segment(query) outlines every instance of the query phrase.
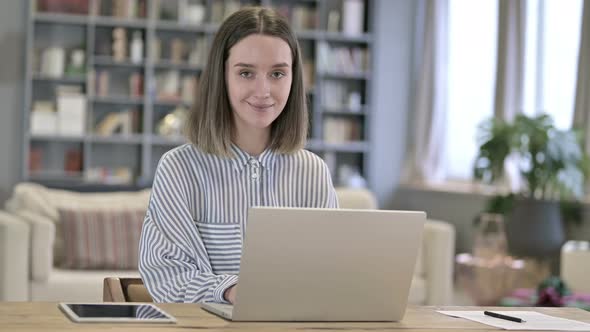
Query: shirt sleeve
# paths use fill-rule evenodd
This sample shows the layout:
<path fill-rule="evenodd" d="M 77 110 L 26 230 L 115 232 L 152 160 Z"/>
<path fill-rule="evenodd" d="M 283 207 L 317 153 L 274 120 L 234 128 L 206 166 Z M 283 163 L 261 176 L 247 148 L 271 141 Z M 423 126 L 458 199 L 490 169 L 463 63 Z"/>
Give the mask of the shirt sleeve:
<path fill-rule="evenodd" d="M 145 285 L 155 302 L 188 302 L 192 303 L 213 302 L 228 303 L 224 298 L 224 291 L 238 282 L 238 275 L 218 275 L 213 273 L 206 249 L 191 214 L 188 202 L 190 196 L 186 185 L 190 182 L 181 164 L 174 161 L 166 154 L 160 162 L 156 171 L 149 204 L 143 226 L 140 244 L 139 270 Z"/>
<path fill-rule="evenodd" d="M 334 188 L 330 171 L 326 164 L 322 159 L 321 166 L 319 172 L 319 179 L 318 183 L 319 187 L 318 190 L 320 193 L 320 204 L 319 208 L 338 208 L 339 204 L 337 196 Z"/>

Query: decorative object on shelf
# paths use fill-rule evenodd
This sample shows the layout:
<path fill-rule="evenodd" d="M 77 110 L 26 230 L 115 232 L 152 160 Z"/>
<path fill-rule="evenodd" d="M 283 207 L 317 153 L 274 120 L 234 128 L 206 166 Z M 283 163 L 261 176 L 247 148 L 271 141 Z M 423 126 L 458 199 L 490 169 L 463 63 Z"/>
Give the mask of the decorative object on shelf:
<path fill-rule="evenodd" d="M 165 116 L 157 125 L 156 131 L 158 135 L 168 137 L 181 137 L 183 134 L 183 127 L 186 121 L 188 110 L 182 106 L 178 106 L 170 113 Z"/>
<path fill-rule="evenodd" d="M 327 30 L 329 32 L 335 32 L 333 33 L 340 31 L 340 12 L 337 10 L 331 10 L 328 15 Z"/>
<path fill-rule="evenodd" d="M 170 70 L 165 72 L 157 74 L 157 96 L 158 100 L 165 101 L 175 101 L 179 100 L 179 72 L 175 70 Z"/>
<path fill-rule="evenodd" d="M 205 16 L 206 10 L 205 6 L 201 0 L 179 0 L 178 6 L 179 12 L 178 11 L 179 22 L 186 24 L 192 24 L 196 25 L 203 24 Z"/>
<path fill-rule="evenodd" d="M 197 92 L 198 81 L 197 77 L 190 75 L 192 76 L 186 76 L 182 78 L 181 98 L 182 102 L 188 104 L 192 104 L 194 101 L 194 97 L 196 90 Z"/>
<path fill-rule="evenodd" d="M 127 31 L 123 28 L 119 27 L 112 30 L 112 54 L 114 62 L 121 62 L 126 60 L 127 56 Z"/>
<path fill-rule="evenodd" d="M 80 49 L 73 49 L 70 54 L 70 61 L 67 67 L 66 73 L 69 75 L 81 75 L 85 74 L 85 54 L 84 50 Z"/>
<path fill-rule="evenodd" d="M 518 114 L 512 123 L 493 118 L 483 123 L 479 129 L 479 151 L 474 164 L 474 178 L 487 183 L 497 184 L 505 178 L 505 165 L 510 156 L 519 170 L 518 178 L 521 185 L 507 195 L 499 195 L 490 200 L 486 212 L 505 214 L 509 251 L 515 255 L 554 259 L 558 255 L 565 238 L 562 224 L 562 212 L 566 221 L 580 221 L 580 208 L 577 204 L 577 199 L 584 197 L 584 184 L 589 172 L 589 158 L 582 149 L 575 132 L 570 130 L 560 130 L 555 127 L 550 116 L 545 114 L 533 117 Z"/>
<path fill-rule="evenodd" d="M 185 45 L 183 40 L 179 38 L 173 38 L 171 42 L 170 59 L 171 62 L 175 64 L 180 64 L 184 61 L 183 60 L 185 49 Z"/>
<path fill-rule="evenodd" d="M 130 59 L 132 63 L 138 64 L 142 62 L 143 60 L 143 41 L 141 33 L 141 31 L 134 31 L 130 47 Z"/>
<path fill-rule="evenodd" d="M 135 117 L 134 111 L 128 110 L 123 110 L 121 111 L 108 113 L 95 127 L 95 133 L 102 136 L 111 136 L 115 134 L 126 135 L 130 135 L 133 131 L 134 116 Z"/>
<path fill-rule="evenodd" d="M 143 94 L 143 77 L 140 73 L 136 72 L 133 72 L 129 77 L 129 85 L 130 97 L 133 98 L 139 98 L 144 95 Z"/>
<path fill-rule="evenodd" d="M 133 173 L 130 167 L 125 167 L 110 168 L 106 167 L 91 167 L 86 170 L 85 175 L 85 180 L 88 182 L 92 182 L 96 183 L 113 185 L 118 184 L 131 184 L 133 181 Z"/>
<path fill-rule="evenodd" d="M 188 61 L 190 65 L 200 66 L 204 66 L 206 62 L 207 52 L 207 38 L 203 36 L 196 38 L 194 46 L 190 52 Z"/>
<path fill-rule="evenodd" d="M 112 16 L 120 18 L 137 18 L 137 11 L 138 7 L 137 0 L 112 0 Z"/>
<path fill-rule="evenodd" d="M 59 134 L 63 136 L 82 136 L 85 132 L 86 110 L 86 96 L 81 93 L 81 86 L 61 85 L 57 87 L 57 107 L 58 129 Z"/>
<path fill-rule="evenodd" d="M 151 54 L 153 61 L 158 62 L 156 61 L 160 61 L 161 58 L 162 42 L 160 38 L 155 38 L 151 44 Z"/>
<path fill-rule="evenodd" d="M 357 112 L 361 111 L 362 107 L 361 99 L 361 95 L 359 91 L 351 91 L 348 95 L 348 106 L 349 110 L 353 112 Z"/>
<path fill-rule="evenodd" d="M 109 87 L 110 75 L 108 71 L 104 70 L 100 71 L 98 71 L 96 87 L 96 95 L 100 97 L 107 97 L 109 94 Z"/>
<path fill-rule="evenodd" d="M 41 68 L 41 74 L 45 75 L 49 77 L 59 78 L 63 76 L 64 72 L 65 58 L 65 51 L 63 47 L 51 46 L 51 47 L 44 49 L 42 53 Z"/>
<path fill-rule="evenodd" d="M 30 132 L 32 136 L 39 135 L 57 135 L 57 115 L 56 111 L 54 107 L 54 103 L 50 101 L 35 101 L 31 114 L 30 121 Z"/>
<path fill-rule="evenodd" d="M 344 0 L 343 5 L 343 14 L 342 29 L 344 34 L 351 35 L 359 35 L 363 33 L 364 19 L 364 0 Z"/>

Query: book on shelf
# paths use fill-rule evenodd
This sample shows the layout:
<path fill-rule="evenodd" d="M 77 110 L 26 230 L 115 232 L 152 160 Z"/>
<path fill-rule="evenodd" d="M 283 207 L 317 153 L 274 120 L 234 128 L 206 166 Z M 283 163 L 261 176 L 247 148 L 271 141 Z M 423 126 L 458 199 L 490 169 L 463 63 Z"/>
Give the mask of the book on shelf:
<path fill-rule="evenodd" d="M 83 158 L 81 150 L 77 148 L 68 149 L 65 153 L 64 164 L 64 170 L 66 174 L 79 174 L 82 170 L 82 162 Z"/>
<path fill-rule="evenodd" d="M 30 131 L 31 135 L 56 135 L 58 131 L 57 122 L 57 113 L 55 109 L 53 101 L 35 101 L 33 105 L 33 109 L 31 113 L 30 120 Z"/>
<path fill-rule="evenodd" d="M 69 136 L 82 136 L 85 132 L 86 110 L 86 96 L 82 92 L 80 86 L 66 85 L 59 85 L 56 92 L 57 98 L 57 127 L 60 135 Z"/>
<path fill-rule="evenodd" d="M 328 117 L 324 119 L 324 141 L 328 143 L 343 143 L 353 141 L 359 141 L 361 138 L 361 132 L 360 123 L 351 119 L 346 118 Z"/>
<path fill-rule="evenodd" d="M 364 73 L 369 67 L 369 52 L 367 48 L 355 47 L 332 47 L 326 42 L 320 42 L 318 48 L 320 63 L 320 67 L 323 72 L 332 73 Z"/>
<path fill-rule="evenodd" d="M 29 150 L 29 171 L 32 172 L 37 172 L 42 170 L 43 166 L 43 151 L 41 148 L 37 147 L 33 147 L 31 146 Z"/>

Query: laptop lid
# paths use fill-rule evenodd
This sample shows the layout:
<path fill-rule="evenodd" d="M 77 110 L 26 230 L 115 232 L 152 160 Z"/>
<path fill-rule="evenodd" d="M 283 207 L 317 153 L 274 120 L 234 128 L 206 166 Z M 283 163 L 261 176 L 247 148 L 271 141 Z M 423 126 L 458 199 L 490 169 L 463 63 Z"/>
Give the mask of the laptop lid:
<path fill-rule="evenodd" d="M 240 277 L 231 320 L 242 321 L 399 321 L 404 315 L 426 216 L 425 212 L 400 211 L 257 207 L 249 210 L 248 227 L 241 260 Z"/>

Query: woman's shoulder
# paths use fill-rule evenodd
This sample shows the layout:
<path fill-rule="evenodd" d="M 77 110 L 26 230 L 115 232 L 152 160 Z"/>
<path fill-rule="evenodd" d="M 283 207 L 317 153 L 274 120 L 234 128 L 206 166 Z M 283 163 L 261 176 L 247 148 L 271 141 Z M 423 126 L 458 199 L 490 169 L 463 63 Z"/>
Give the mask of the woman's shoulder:
<path fill-rule="evenodd" d="M 282 161 L 289 163 L 294 164 L 299 167 L 310 167 L 313 169 L 322 170 L 327 168 L 327 166 L 324 161 L 324 160 L 314 153 L 305 149 L 301 149 L 296 152 L 291 154 L 286 154 L 282 155 Z"/>
<path fill-rule="evenodd" d="M 168 151 L 164 153 L 160 159 L 159 165 L 172 165 L 176 166 L 180 168 L 194 169 L 194 166 L 202 164 L 204 158 L 208 157 L 209 155 L 196 148 L 193 144 L 189 143 L 185 143 Z"/>

